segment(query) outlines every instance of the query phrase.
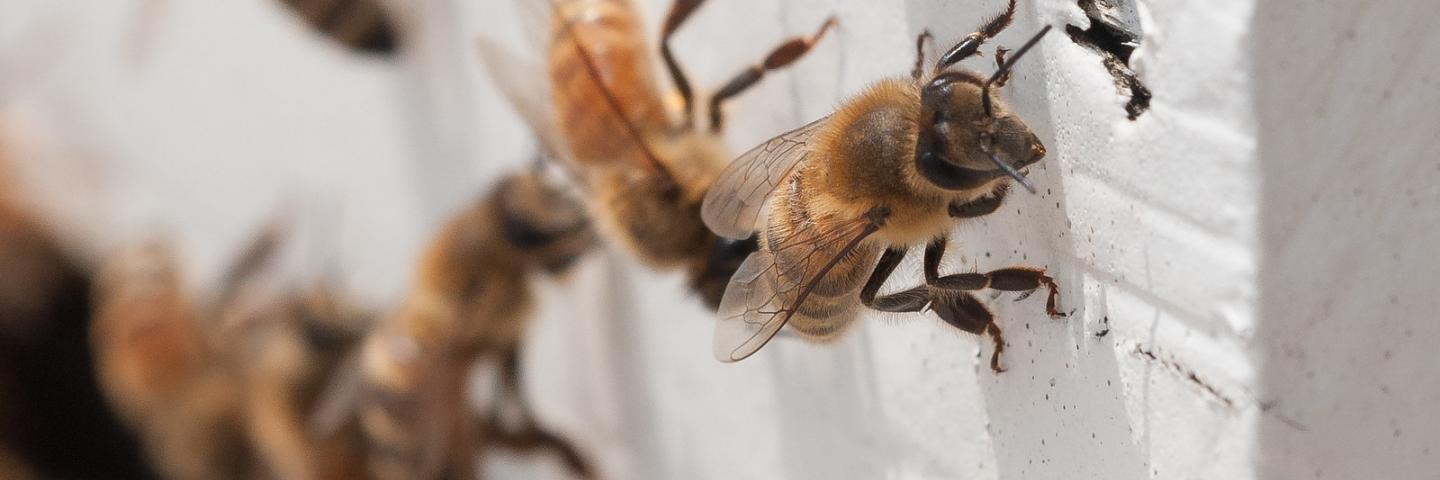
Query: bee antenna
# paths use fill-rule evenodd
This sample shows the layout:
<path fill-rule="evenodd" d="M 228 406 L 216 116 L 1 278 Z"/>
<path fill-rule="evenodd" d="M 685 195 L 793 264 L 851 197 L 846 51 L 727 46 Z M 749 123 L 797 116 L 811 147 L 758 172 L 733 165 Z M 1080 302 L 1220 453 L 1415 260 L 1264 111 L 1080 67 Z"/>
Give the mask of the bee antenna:
<path fill-rule="evenodd" d="M 1033 194 L 1037 193 L 1037 189 L 1030 180 L 1012 166 L 999 159 L 996 154 L 991 153 L 989 157 L 1000 169 L 1019 183 L 1028 191 Z"/>
<path fill-rule="evenodd" d="M 674 180 L 640 133 L 629 117 L 625 113 L 623 106 L 604 82 L 601 73 L 588 49 L 584 45 L 574 27 L 572 19 L 562 18 L 561 23 L 580 57 L 587 73 L 595 83 L 610 109 L 619 119 L 626 133 L 638 146 L 652 169 L 663 177 L 664 181 L 670 182 L 673 187 Z M 559 4 L 551 1 L 552 14 L 558 16 L 562 15 Z"/>
<path fill-rule="evenodd" d="M 1045 35 L 1051 30 L 1052 26 L 1047 25 L 1031 38 L 1000 66 L 997 70 L 982 86 L 982 102 L 984 110 L 987 116 L 993 117 L 993 111 L 989 92 L 991 85 L 1008 72 L 1017 61 L 1022 57 Z M 1033 187 L 1026 186 L 1033 191 Z"/>

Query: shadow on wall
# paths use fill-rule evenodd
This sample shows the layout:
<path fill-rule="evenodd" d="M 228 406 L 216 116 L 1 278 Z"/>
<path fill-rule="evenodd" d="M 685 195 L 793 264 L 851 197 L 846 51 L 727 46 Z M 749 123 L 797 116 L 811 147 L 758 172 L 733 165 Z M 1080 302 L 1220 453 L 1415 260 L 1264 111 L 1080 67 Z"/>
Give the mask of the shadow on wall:
<path fill-rule="evenodd" d="M 1261 382 L 1266 411 L 1257 444 L 1264 447 L 1256 478 L 1429 478 L 1440 469 L 1440 366 L 1434 359 L 1434 345 L 1440 342 L 1440 300 L 1433 282 L 1440 277 L 1440 258 L 1434 251 L 1440 237 L 1440 150 L 1435 138 L 1435 107 L 1440 104 L 1440 34 L 1432 26 L 1440 14 L 1440 2 L 1414 0 L 1373 3 L 1260 2 L 1252 22 L 1253 70 L 1263 176 L 1261 306 L 1257 347 L 1264 360 Z"/>

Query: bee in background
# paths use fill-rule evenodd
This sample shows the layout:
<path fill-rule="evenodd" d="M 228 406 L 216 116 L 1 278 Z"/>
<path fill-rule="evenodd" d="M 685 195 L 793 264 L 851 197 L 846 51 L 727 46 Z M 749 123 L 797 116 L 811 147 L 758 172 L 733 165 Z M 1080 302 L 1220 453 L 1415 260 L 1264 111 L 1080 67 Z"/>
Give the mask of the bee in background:
<path fill-rule="evenodd" d="M 476 415 L 466 400 L 466 381 L 476 361 L 497 362 L 502 379 L 496 410 L 507 402 L 521 410 L 521 437 L 543 439 L 544 446 L 560 451 L 578 474 L 589 476 L 589 467 L 568 442 L 541 429 L 521 397 L 519 357 L 522 339 L 534 306 L 529 282 L 536 273 L 561 273 L 596 242 L 581 206 L 549 183 L 538 169 L 507 177 L 488 196 L 450 219 L 424 251 L 411 294 L 398 311 L 384 320 L 366 337 L 360 359 L 361 383 L 357 410 L 368 442 L 370 473 L 378 478 L 411 478 L 472 477 L 476 452 L 487 443 L 504 445 L 511 435 L 503 426 Z"/>
<path fill-rule="evenodd" d="M 677 0 L 672 6 L 661 29 L 660 54 L 682 102 L 678 112 L 667 108 L 653 74 L 653 63 L 640 15 L 628 0 L 569 0 L 551 4 L 547 70 L 550 83 L 548 106 L 553 115 L 538 115 L 539 131 L 553 130 L 557 138 L 550 142 L 586 184 L 587 203 L 603 234 L 653 268 L 686 270 L 691 286 L 711 307 L 717 306 L 731 273 L 754 248 L 752 240 L 724 241 L 707 230 L 699 217 L 700 205 L 707 189 L 731 157 L 719 136 L 724 123 L 723 104 L 759 81 L 768 72 L 788 66 L 809 51 L 835 23 L 831 17 L 812 35 L 790 39 L 773 50 L 761 63 L 742 70 L 708 100 L 708 126 L 696 124 L 696 95 L 669 46 L 671 37 L 704 2 L 700 0 Z M 487 53 L 487 66 L 503 72 L 509 64 Z M 524 78 L 507 82 L 523 85 Z"/>
<path fill-rule="evenodd" d="M 257 472 L 278 478 L 344 479 L 362 475 L 363 453 L 358 426 L 352 422 L 325 436 L 312 435 L 307 425 L 333 375 L 344 373 L 343 361 L 356 347 L 372 320 L 369 314 L 344 298 L 337 287 L 324 280 L 298 279 L 295 265 L 306 262 L 308 242 L 285 216 L 266 226 L 222 278 L 218 300 L 208 323 L 217 364 L 228 366 L 244 390 L 240 392 L 242 427 L 256 458 Z"/>
<path fill-rule="evenodd" d="M 152 243 L 131 248 L 112 256 L 100 270 L 95 298 L 96 314 L 91 329 L 92 346 L 103 391 L 130 428 L 141 436 L 151 461 L 165 477 L 179 479 L 236 479 L 248 477 L 253 460 L 243 433 L 241 387 L 234 372 L 218 362 L 200 322 L 201 314 L 184 290 L 180 270 L 168 245 Z"/>
<path fill-rule="evenodd" d="M 342 362 L 359 343 L 369 316 L 348 303 L 329 285 L 319 284 L 303 289 L 286 289 L 277 296 L 248 306 L 244 300 L 222 317 L 222 322 L 236 327 L 229 333 L 239 340 L 228 352 L 245 388 L 243 394 L 244 428 L 263 470 L 277 478 L 349 479 L 363 475 L 363 446 L 358 425 L 352 422 L 327 435 L 313 435 L 308 428 L 309 421 L 333 375 L 343 374 Z"/>
<path fill-rule="evenodd" d="M 326 37 L 352 50 L 362 53 L 392 55 L 397 48 L 399 36 L 396 26 L 379 0 L 279 0 L 304 22 Z"/>
<path fill-rule="evenodd" d="M 1024 122 L 990 91 L 1051 27 L 1045 27 L 987 77 L 948 67 L 978 53 L 979 47 L 1011 23 L 1016 3 L 1011 0 L 1006 10 L 943 54 L 929 73 L 923 69 L 925 33 L 917 41 L 917 66 L 910 77 L 880 80 L 841 105 L 835 113 L 773 139 L 742 155 L 721 175 L 704 200 L 702 214 L 705 224 L 722 237 L 738 239 L 758 234 L 759 250 L 748 257 L 735 273 L 720 305 L 714 347 L 717 358 L 725 362 L 742 360 L 760 349 L 787 323 L 804 338 L 818 342 L 838 337 L 853 322 L 861 305 L 883 312 L 935 311 L 946 323 L 973 334 L 991 336 L 995 346 L 989 366 L 998 374 L 1004 342 L 992 313 L 972 293 L 978 290 L 1029 292 L 1048 288 L 1047 313 L 1057 318 L 1058 289 L 1053 279 L 1036 267 L 1012 267 L 984 273 L 940 274 L 939 268 L 954 221 L 995 213 L 1007 194 L 1011 178 L 1034 192 L 1020 170 L 1042 159 L 1046 148 Z M 924 285 L 881 296 L 878 290 L 913 246 L 924 244 Z"/>
<path fill-rule="evenodd" d="M 344 303 L 328 284 L 295 290 L 281 276 L 277 262 L 287 228 L 277 221 L 258 235 L 225 276 L 212 309 L 198 308 L 184 290 L 180 270 L 169 248 L 155 242 L 114 255 L 102 272 L 96 297 L 97 313 L 91 336 L 104 390 L 130 426 L 142 436 L 151 460 L 168 478 L 189 479 L 274 477 L 283 478 L 356 478 L 362 463 L 358 431 L 354 426 L 323 438 L 311 438 L 305 427 L 320 390 L 359 337 L 366 322 L 363 314 Z"/>

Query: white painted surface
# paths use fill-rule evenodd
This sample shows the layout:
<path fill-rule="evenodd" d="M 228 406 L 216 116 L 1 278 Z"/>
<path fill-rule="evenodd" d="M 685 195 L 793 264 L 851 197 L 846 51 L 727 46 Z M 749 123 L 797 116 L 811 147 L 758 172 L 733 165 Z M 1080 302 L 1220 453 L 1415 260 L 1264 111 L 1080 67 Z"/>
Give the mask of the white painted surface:
<path fill-rule="evenodd" d="M 530 389 L 546 419 L 593 450 L 609 478 L 1097 478 L 1434 478 L 1440 470 L 1440 375 L 1426 349 L 1440 338 L 1434 282 L 1439 276 L 1440 150 L 1434 137 L 1440 40 L 1431 28 L 1440 11 L 1430 0 L 1328 7 L 1292 2 L 1146 0 L 1140 3 L 1146 42 L 1132 62 L 1155 95 L 1150 112 L 1131 123 L 1098 58 L 1056 31 L 1022 62 L 1005 94 L 1047 143 L 1051 155 L 1031 173 L 1042 195 L 1014 195 L 1002 212 L 959 229 L 946 269 L 983 269 L 1023 263 L 1047 266 L 1061 283 L 1072 318 L 1059 322 L 1043 316 L 1043 299 L 993 302 L 1010 345 L 1005 375 L 993 376 L 985 365 L 989 342 L 956 332 L 929 316 L 875 318 L 835 345 L 817 346 L 783 338 L 739 365 L 720 365 L 709 356 L 711 320 L 674 275 L 649 274 L 618 254 L 595 255 L 565 282 L 544 282 L 546 307 L 532 337 Z M 89 234 L 92 249 L 158 224 L 177 232 L 206 279 L 249 230 L 289 195 L 337 208 L 336 263 L 351 285 L 382 306 L 403 286 L 411 258 L 431 225 L 529 152 L 524 132 L 471 60 L 468 42 L 480 33 L 519 38 L 503 11 L 479 2 L 422 0 L 409 7 L 422 39 L 398 66 L 355 60 L 319 44 L 264 2 L 165 2 L 138 67 L 123 55 L 136 1 L 84 9 L 55 7 L 38 0 L 2 0 L 0 19 L 0 93 L 6 113 L 39 131 L 47 167 L 27 170 L 70 231 Z M 841 26 L 799 65 L 769 78 L 732 105 L 728 138 L 736 152 L 820 115 L 874 79 L 909 71 L 915 34 L 929 27 L 942 49 L 1000 7 L 1000 1 L 731 0 L 703 7 L 675 40 L 694 83 L 711 89 L 789 35 L 810 32 L 830 13 Z M 1016 24 L 995 43 L 1015 47 L 1042 24 L 1084 26 L 1084 15 L 1069 2 L 1022 2 Z M 64 54 L 16 58 L 13 38 L 41 39 Z M 490 466 L 498 474 L 521 477 L 556 471 L 511 459 Z M 56 41 L 24 28 L 47 22 L 70 26 Z M 913 282 L 919 264 L 912 259 L 891 285 Z M 666 2 L 646 0 L 649 25 L 656 25 Z M 57 189 L 80 177 L 89 189 Z M 988 57 L 966 65 L 989 70 Z"/>

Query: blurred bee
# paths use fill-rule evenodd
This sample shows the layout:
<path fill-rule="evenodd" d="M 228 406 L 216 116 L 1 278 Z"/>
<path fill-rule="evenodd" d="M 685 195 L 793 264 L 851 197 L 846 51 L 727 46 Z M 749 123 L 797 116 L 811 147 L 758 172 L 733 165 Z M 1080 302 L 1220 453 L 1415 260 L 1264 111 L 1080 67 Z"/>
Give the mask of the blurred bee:
<path fill-rule="evenodd" d="M 398 36 L 396 27 L 379 0 L 279 0 L 307 24 L 328 38 L 356 52 L 386 55 L 393 54 L 396 49 Z"/>
<path fill-rule="evenodd" d="M 332 288 L 323 284 L 300 290 L 286 290 L 280 297 L 237 312 L 228 312 L 231 325 L 243 325 L 231 333 L 242 342 L 233 354 L 244 390 L 244 427 L 264 471 L 277 478 L 347 479 L 363 475 L 363 446 L 358 424 L 351 423 L 327 435 L 313 435 L 307 424 L 333 374 L 343 374 L 342 361 L 362 338 L 361 327 L 368 323 L 366 315 L 345 302 Z"/>
<path fill-rule="evenodd" d="M 184 290 L 178 265 L 168 246 L 157 242 L 125 250 L 108 260 L 98 276 L 95 319 L 91 327 L 91 339 L 103 391 L 130 428 L 141 436 L 150 460 L 165 477 L 179 479 L 235 479 L 248 477 L 253 460 L 243 433 L 240 396 L 243 390 L 229 366 L 219 364 L 201 326 L 200 313 Z"/>
<path fill-rule="evenodd" d="M 466 401 L 466 378 L 477 360 L 494 361 L 501 367 L 501 399 L 521 409 L 521 431 L 538 432 L 547 447 L 556 448 L 578 473 L 589 476 L 589 468 L 570 443 L 540 429 L 520 395 L 519 347 L 534 305 L 528 281 L 537 272 L 560 274 L 596 241 L 580 205 L 548 183 L 538 169 L 506 178 L 488 196 L 455 216 L 445 225 L 423 253 L 413 290 L 401 308 L 374 329 L 365 340 L 359 364 L 363 376 L 358 411 L 368 442 L 371 473 L 378 478 L 472 478 L 476 451 L 492 437 L 502 444 L 507 437 L 487 418 L 477 417 Z"/>
<path fill-rule="evenodd" d="M 910 78 L 895 78 L 879 81 L 840 106 L 835 113 L 773 139 L 742 155 L 721 175 L 704 200 L 702 215 L 706 226 L 725 238 L 742 238 L 759 234 L 759 250 L 746 259 L 734 276 L 721 303 L 714 346 L 716 357 L 725 363 L 741 360 L 756 352 L 786 324 L 805 339 L 820 341 L 836 338 L 852 323 L 861 305 L 883 312 L 935 311 L 946 323 L 968 332 L 992 337 L 995 348 L 989 365 L 998 374 L 1004 342 L 992 314 L 971 292 L 984 289 L 1030 293 L 1042 287 L 1048 289 L 1047 313 L 1057 318 L 1058 289 L 1053 279 L 1037 268 L 1015 267 L 983 273 L 940 274 L 938 270 L 954 221 L 995 213 L 1006 196 L 1011 178 L 1034 191 L 1019 170 L 1042 159 L 1046 148 L 1021 119 L 991 94 L 991 89 L 1050 28 L 1045 27 L 987 77 L 948 68 L 971 55 L 1012 21 L 1016 1 L 1011 0 L 1006 10 L 943 54 L 930 72 L 923 70 L 926 33 L 917 40 L 917 65 Z M 911 247 L 925 242 L 923 285 L 879 297 L 877 292 Z"/>
<path fill-rule="evenodd" d="M 556 147 L 586 182 L 589 207 L 604 235 L 656 269 L 683 268 L 688 274 L 691 285 L 711 307 L 717 305 L 732 272 L 754 248 L 752 240 L 725 241 L 708 232 L 699 217 L 700 203 L 709 187 L 730 157 L 720 136 L 724 120 L 723 104 L 759 81 L 766 73 L 787 66 L 803 56 L 835 23 L 831 17 L 813 35 L 790 39 L 772 51 L 761 63 L 747 68 L 730 80 L 708 102 L 709 123 L 703 128 L 695 123 L 695 94 L 669 46 L 671 37 L 704 2 L 700 0 L 678 0 L 672 5 L 662 28 L 660 53 L 681 100 L 678 112 L 667 109 L 653 75 L 653 65 L 639 13 L 628 0 L 567 0 L 552 4 L 548 65 L 550 103 L 554 116 L 540 119 L 544 130 L 553 119 L 557 136 Z"/>
<path fill-rule="evenodd" d="M 170 479 L 277 477 L 282 478 L 356 478 L 361 461 L 358 431 L 354 427 L 323 438 L 310 437 L 305 425 L 321 388 L 358 337 L 364 316 L 342 302 L 333 291 L 322 285 L 296 293 L 274 273 L 283 227 L 275 224 L 261 233 L 225 276 L 215 307 L 207 311 L 197 308 L 185 292 L 178 265 L 167 247 L 154 243 L 116 255 L 102 272 L 92 336 L 103 386 L 111 401 L 145 441 L 150 460 Z"/>
<path fill-rule="evenodd" d="M 243 429 L 256 458 L 256 470 L 262 475 L 280 478 L 344 479 L 360 477 L 363 451 L 357 424 L 348 424 L 326 436 L 312 435 L 307 424 L 332 376 L 343 373 L 343 360 L 357 346 L 370 322 L 370 315 L 348 302 L 335 287 L 323 280 L 306 280 L 298 286 L 287 269 L 305 261 L 302 236 L 291 232 L 293 226 L 282 217 L 263 230 L 223 277 L 217 307 L 213 310 L 210 328 L 217 363 L 229 366 L 244 389 L 240 392 Z"/>

